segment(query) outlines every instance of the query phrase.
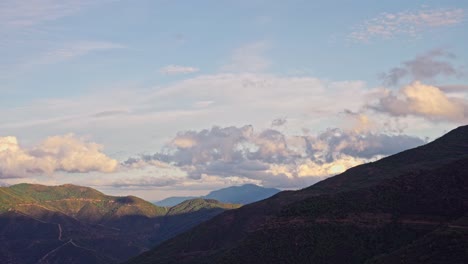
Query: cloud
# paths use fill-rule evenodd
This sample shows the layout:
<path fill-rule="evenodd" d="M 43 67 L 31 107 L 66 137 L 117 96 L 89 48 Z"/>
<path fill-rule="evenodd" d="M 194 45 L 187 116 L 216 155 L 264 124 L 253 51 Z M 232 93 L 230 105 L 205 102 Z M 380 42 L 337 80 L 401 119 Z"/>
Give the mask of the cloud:
<path fill-rule="evenodd" d="M 468 85 L 460 84 L 456 85 L 439 85 L 439 89 L 444 92 L 448 93 L 457 92 L 468 92 Z"/>
<path fill-rule="evenodd" d="M 230 114 L 243 113 L 245 120 L 245 113 L 256 114 L 266 111 L 275 117 L 293 115 L 299 112 L 323 112 L 335 107 L 337 100 L 351 108 L 358 104 L 356 100 L 348 99 L 362 96 L 366 92 L 364 88 L 365 83 L 360 81 L 330 82 L 310 77 L 287 77 L 264 74 L 245 73 L 231 74 L 202 75 L 179 82 L 158 91 L 150 99 L 158 99 L 160 105 L 170 104 L 171 99 L 176 98 L 180 101 L 187 102 L 191 106 L 200 101 L 209 101 L 211 108 L 228 108 L 233 112 Z M 174 103 L 169 105 L 174 108 Z"/>
<path fill-rule="evenodd" d="M 262 72 L 268 69 L 271 65 L 271 61 L 264 56 L 264 52 L 265 53 L 269 47 L 266 42 L 258 41 L 243 46 L 235 50 L 232 55 L 229 62 L 220 69 L 224 72 L 232 72 L 236 73 L 243 72 Z"/>
<path fill-rule="evenodd" d="M 368 90 L 365 83 L 361 81 L 344 81 L 334 82 L 311 77 L 281 76 L 266 74 L 245 74 L 222 74 L 200 75 L 174 82 L 163 87 L 150 87 L 120 86 L 101 87 L 83 95 L 66 98 L 30 100 L 17 107 L 0 106 L 0 124 L 2 132 L 37 141 L 52 134 L 64 134 L 72 131 L 78 134 L 91 134 L 106 146 L 106 150 L 112 153 L 126 151 L 126 155 L 122 154 L 119 158 L 123 159 L 136 153 L 146 153 L 162 146 L 175 131 L 181 131 L 189 128 L 200 129 L 217 124 L 221 126 L 252 124 L 271 127 L 271 120 L 280 117 L 288 117 L 287 129 L 298 134 L 302 127 L 312 128 L 314 133 L 325 129 L 337 123 L 340 117 L 338 113 L 346 109 L 357 111 L 361 108 Z M 127 131 L 123 135 L 115 131 Z"/>
<path fill-rule="evenodd" d="M 318 163 L 311 161 L 307 161 L 300 165 L 297 170 L 299 177 L 309 177 L 326 178 L 327 176 L 339 174 L 349 168 L 368 162 L 370 160 L 348 156 L 343 154 L 340 158 L 328 163 Z"/>
<path fill-rule="evenodd" d="M 171 75 L 186 74 L 198 72 L 199 70 L 198 68 L 186 66 L 174 65 L 169 65 L 160 69 L 160 73 L 167 75 Z"/>
<path fill-rule="evenodd" d="M 6 27 L 13 28 L 33 26 L 44 22 L 56 20 L 76 13 L 83 9 L 96 3 L 96 1 L 91 1 L 85 0 L 81 1 L 67 0 L 62 1 L 60 0 L 47 0 L 37 1 L 27 0 L 21 1 L 9 0 L 5 0 L 0 2 L 0 17 L 1 27 Z"/>
<path fill-rule="evenodd" d="M 258 182 L 263 185 L 286 188 L 303 186 L 341 172 L 353 166 L 423 144 L 425 142 L 419 138 L 402 135 L 389 135 L 370 132 L 363 133 L 356 130 L 330 129 L 315 136 L 308 135 L 294 136 L 287 136 L 274 129 L 265 129 L 255 133 L 253 126 L 248 125 L 240 127 L 215 127 L 198 131 L 189 131 L 179 132 L 167 145 L 162 151 L 152 155 L 144 155 L 139 158 L 128 160 L 125 165 L 149 163 L 157 161 L 169 164 L 186 172 L 190 180 L 200 180 L 207 176 L 224 178 L 235 177 Z"/>
<path fill-rule="evenodd" d="M 63 136 L 54 136 L 46 139 L 36 146 L 31 148 L 22 148 L 19 144 L 16 137 L 0 137 L 0 178 L 10 178 L 25 177 L 44 174 L 51 175 L 55 172 L 60 171 L 75 173 L 79 172 L 82 173 L 94 171 L 107 173 L 116 171 L 119 162 L 108 157 L 102 153 L 102 146 L 91 142 L 87 142 L 70 134 Z"/>
<path fill-rule="evenodd" d="M 380 38 L 389 39 L 398 36 L 416 36 L 431 29 L 450 26 L 462 23 L 464 21 L 465 11 L 459 8 L 440 8 L 438 9 L 426 9 L 415 11 L 404 11 L 396 13 L 383 13 L 376 17 L 366 21 L 355 27 L 355 30 L 350 34 L 350 38 L 356 41 L 362 42 L 366 42 L 372 39 L 376 39 Z"/>
<path fill-rule="evenodd" d="M 401 80 L 405 79 L 425 81 L 431 81 L 440 76 L 449 77 L 458 77 L 464 75 L 463 70 L 454 65 L 451 61 L 446 61 L 455 58 L 454 55 L 442 49 L 435 49 L 423 54 L 422 54 L 411 60 L 403 62 L 401 66 L 393 68 L 386 73 L 382 73 L 380 77 L 386 85 L 397 85 Z"/>
<path fill-rule="evenodd" d="M 99 118 L 104 118 L 108 117 L 119 116 L 124 115 L 129 113 L 128 110 L 108 110 L 106 111 L 102 111 L 91 115 L 92 117 Z"/>
<path fill-rule="evenodd" d="M 449 96 L 436 86 L 426 85 L 418 81 L 416 81 L 411 84 L 403 87 L 403 88 L 396 92 L 386 89 L 382 90 L 382 93 L 376 104 L 370 105 L 372 109 L 390 114 L 394 116 L 402 116 L 413 115 L 423 117 L 432 120 L 461 121 L 466 120 L 466 116 L 468 112 L 468 102 L 463 98 Z"/>
<path fill-rule="evenodd" d="M 351 157 L 365 159 L 372 159 L 378 157 L 387 156 L 420 145 L 424 144 L 424 141 L 416 137 L 404 135 L 394 135 L 381 133 L 349 131 L 334 128 L 326 130 L 315 137 L 307 137 L 306 140 L 308 156 L 313 160 L 324 162 L 330 162 L 339 159 L 343 154 Z"/>
<path fill-rule="evenodd" d="M 272 121 L 271 126 L 274 127 L 279 127 L 285 125 L 287 123 L 287 119 L 283 117 L 281 118 L 277 118 Z"/>
<path fill-rule="evenodd" d="M 73 59 L 77 57 L 83 56 L 93 52 L 125 48 L 125 46 L 116 43 L 99 41 L 80 41 L 82 42 L 71 43 L 63 46 L 63 47 L 53 50 L 44 53 L 33 60 L 27 62 L 22 66 L 28 66 L 46 64 L 51 64 Z"/>
<path fill-rule="evenodd" d="M 184 177 L 176 177 L 164 175 L 160 176 L 147 176 L 125 177 L 120 178 L 112 177 L 89 180 L 86 184 L 86 186 L 93 186 L 100 189 L 106 189 L 113 190 L 117 189 L 122 190 L 151 190 L 153 194 L 158 194 L 159 197 L 161 193 L 165 191 L 166 195 L 161 196 L 161 198 L 172 196 L 176 193 L 184 192 L 185 193 L 198 190 L 204 190 L 204 194 L 209 191 L 227 186 L 248 184 L 248 183 L 261 185 L 261 181 L 238 177 L 221 177 L 204 175 L 199 179 L 191 179 Z M 155 188 L 157 188 L 158 192 L 154 192 Z M 181 195 L 185 196 L 188 194 L 183 194 Z"/>
<path fill-rule="evenodd" d="M 118 188 L 125 188 L 140 189 L 145 188 L 143 189 L 158 187 L 174 186 L 175 185 L 182 182 L 182 178 L 172 177 L 160 177 L 144 176 L 134 178 L 125 178 L 115 179 L 108 181 L 95 181 L 91 184 L 94 186 L 98 186 Z"/>

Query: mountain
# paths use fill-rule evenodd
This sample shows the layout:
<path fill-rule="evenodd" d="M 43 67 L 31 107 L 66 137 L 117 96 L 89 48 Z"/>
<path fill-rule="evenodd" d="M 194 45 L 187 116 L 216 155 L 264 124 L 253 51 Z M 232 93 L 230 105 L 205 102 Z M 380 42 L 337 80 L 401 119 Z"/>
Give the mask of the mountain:
<path fill-rule="evenodd" d="M 247 204 L 251 203 L 268 198 L 276 194 L 281 191 L 279 189 L 271 188 L 266 188 L 262 187 L 252 184 L 247 184 L 240 186 L 233 186 L 210 192 L 210 193 L 202 198 L 209 199 L 214 199 L 222 202 L 238 204 Z"/>
<path fill-rule="evenodd" d="M 169 207 L 174 206 L 188 200 L 194 199 L 199 197 L 193 196 L 179 196 L 175 197 L 169 197 L 159 201 L 154 202 L 155 205 L 160 206 Z"/>
<path fill-rule="evenodd" d="M 132 264 L 165 263 L 370 263 L 468 263 L 468 164 L 468 126 L 463 126 L 428 144 L 377 161 L 352 168 L 341 174 L 299 191 L 285 191 L 265 200 L 244 206 L 239 209 L 225 212 L 127 262 Z"/>
<path fill-rule="evenodd" d="M 240 204 L 247 204 L 259 201 L 270 197 L 281 191 L 274 188 L 266 188 L 252 184 L 246 184 L 241 186 L 233 186 L 213 191 L 208 194 L 209 195 L 199 197 L 205 199 L 212 199 L 220 201 L 225 203 Z M 192 199 L 197 197 L 170 197 L 160 201 L 154 203 L 159 206 L 173 206 L 177 204 L 186 200 Z"/>
<path fill-rule="evenodd" d="M 217 201 L 200 199 L 192 200 L 171 208 L 156 206 L 144 200 L 134 196 L 119 197 L 109 196 L 91 188 L 73 185 L 49 186 L 30 184 L 20 184 L 9 187 L 0 187 L 0 263 L 26 264 L 31 263 L 89 263 L 104 264 L 119 263 L 148 249 L 228 209 L 238 208 L 240 205 L 225 204 Z"/>

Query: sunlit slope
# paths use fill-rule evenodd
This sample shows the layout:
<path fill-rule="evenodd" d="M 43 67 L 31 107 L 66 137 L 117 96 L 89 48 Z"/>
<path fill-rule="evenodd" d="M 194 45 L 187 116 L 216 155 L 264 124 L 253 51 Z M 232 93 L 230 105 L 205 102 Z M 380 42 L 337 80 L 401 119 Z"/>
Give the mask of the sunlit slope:
<path fill-rule="evenodd" d="M 72 185 L 48 186 L 33 184 L 20 184 L 0 188 L 0 263 L 15 263 L 19 264 L 40 263 L 94 263 L 98 264 L 111 263 L 119 263 L 188 229 L 226 210 L 239 207 L 239 205 L 226 204 L 211 200 L 198 199 L 186 202 L 174 207 L 159 207 L 135 196 L 118 197 L 106 195 L 92 188 Z"/>

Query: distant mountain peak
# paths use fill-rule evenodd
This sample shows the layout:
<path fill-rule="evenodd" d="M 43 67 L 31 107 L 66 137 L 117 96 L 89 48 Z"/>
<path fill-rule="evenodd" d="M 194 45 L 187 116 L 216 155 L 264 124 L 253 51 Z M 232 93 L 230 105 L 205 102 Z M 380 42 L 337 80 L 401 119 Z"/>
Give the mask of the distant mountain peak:
<path fill-rule="evenodd" d="M 247 204 L 255 202 L 261 200 L 265 199 L 274 195 L 280 191 L 279 189 L 271 188 L 267 188 L 253 184 L 245 184 L 243 185 L 226 187 L 221 189 L 212 191 L 208 194 L 204 196 L 198 197 L 170 197 L 155 203 L 156 205 L 163 206 L 174 206 L 184 201 L 196 198 L 211 199 L 225 203 L 238 204 Z"/>

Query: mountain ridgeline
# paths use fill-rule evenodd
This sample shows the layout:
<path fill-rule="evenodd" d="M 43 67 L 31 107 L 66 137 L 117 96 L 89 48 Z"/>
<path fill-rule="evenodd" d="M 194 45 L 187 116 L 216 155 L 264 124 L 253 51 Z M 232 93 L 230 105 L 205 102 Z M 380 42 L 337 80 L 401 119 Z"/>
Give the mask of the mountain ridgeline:
<path fill-rule="evenodd" d="M 302 190 L 282 192 L 268 199 L 247 205 L 235 210 L 227 211 L 200 225 L 163 243 L 126 263 L 130 264 L 173 263 L 358 263 L 376 264 L 397 263 L 468 263 L 468 126 L 463 126 L 426 145 L 399 153 L 372 163 L 361 165 Z"/>
<path fill-rule="evenodd" d="M 173 206 L 184 201 L 196 198 L 209 199 L 213 199 L 222 202 L 226 203 L 239 204 L 247 204 L 259 201 L 270 197 L 281 191 L 275 188 L 267 188 L 259 186 L 252 184 L 246 184 L 241 186 L 233 186 L 213 191 L 206 195 L 205 196 L 197 197 L 190 196 L 186 197 L 170 197 L 160 201 L 154 203 L 159 206 Z"/>
<path fill-rule="evenodd" d="M 73 185 L 47 186 L 32 184 L 20 184 L 7 187 L 0 187 L 0 263 L 28 264 L 33 263 L 85 263 L 90 264 L 119 263 L 148 249 L 228 209 L 238 208 L 240 205 L 226 204 L 214 200 L 198 199 L 190 200 L 169 208 L 156 206 L 149 202 L 134 196 L 119 197 L 109 196 L 91 188 Z"/>

